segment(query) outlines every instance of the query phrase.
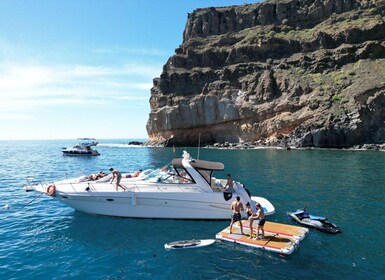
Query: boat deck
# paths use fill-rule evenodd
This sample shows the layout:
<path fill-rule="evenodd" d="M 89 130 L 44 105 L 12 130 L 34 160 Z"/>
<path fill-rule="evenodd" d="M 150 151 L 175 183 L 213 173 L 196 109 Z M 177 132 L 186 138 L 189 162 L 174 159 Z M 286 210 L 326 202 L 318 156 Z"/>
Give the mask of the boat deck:
<path fill-rule="evenodd" d="M 264 226 L 265 234 L 265 239 L 250 239 L 250 234 L 249 222 L 243 219 L 242 224 L 245 235 L 242 235 L 238 222 L 234 224 L 230 235 L 230 227 L 226 228 L 217 234 L 215 238 L 222 240 L 240 244 L 243 245 L 258 248 L 283 254 L 290 254 L 297 248 L 300 241 L 304 239 L 309 230 L 306 228 L 295 226 L 272 222 L 267 221 Z M 257 231 L 257 221 L 255 221 L 253 225 L 253 236 L 254 238 Z"/>

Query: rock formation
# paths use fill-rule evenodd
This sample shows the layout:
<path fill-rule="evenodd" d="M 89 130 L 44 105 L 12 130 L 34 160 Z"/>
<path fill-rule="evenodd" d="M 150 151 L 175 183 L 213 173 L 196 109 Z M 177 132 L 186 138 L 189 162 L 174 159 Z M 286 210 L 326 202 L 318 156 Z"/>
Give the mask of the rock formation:
<path fill-rule="evenodd" d="M 357 145 L 385 143 L 385 0 L 269 0 L 262 3 L 216 8 L 198 9 L 189 14 L 182 43 L 168 60 L 160 77 L 154 79 L 150 100 L 151 111 L 147 125 L 147 129 L 151 144 L 196 146 L 199 140 L 204 144 L 231 142 L 302 147 L 351 147 Z"/>

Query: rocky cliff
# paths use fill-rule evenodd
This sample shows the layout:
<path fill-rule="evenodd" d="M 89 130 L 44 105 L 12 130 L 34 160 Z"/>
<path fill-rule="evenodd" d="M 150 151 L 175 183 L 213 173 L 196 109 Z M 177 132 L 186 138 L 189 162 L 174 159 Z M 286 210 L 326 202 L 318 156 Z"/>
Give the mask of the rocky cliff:
<path fill-rule="evenodd" d="M 230 142 L 266 145 L 287 145 L 299 147 L 344 147 L 385 142 L 385 0 L 372 1 L 354 0 L 270 0 L 265 2 L 239 6 L 199 9 L 188 15 L 182 44 L 175 50 L 175 54 L 168 59 L 159 78 L 154 78 L 150 101 L 151 109 L 147 129 L 151 144 L 180 145 L 197 145 L 199 136 L 202 144 Z"/>

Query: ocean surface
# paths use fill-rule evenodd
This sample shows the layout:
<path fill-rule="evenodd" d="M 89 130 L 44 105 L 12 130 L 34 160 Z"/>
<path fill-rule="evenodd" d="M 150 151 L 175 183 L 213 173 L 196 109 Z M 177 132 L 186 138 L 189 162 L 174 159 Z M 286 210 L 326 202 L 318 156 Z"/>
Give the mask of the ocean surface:
<path fill-rule="evenodd" d="M 222 161 L 225 165 L 225 172 L 215 174 L 217 178 L 225 177 L 225 173 L 231 173 L 233 178 L 245 184 L 253 195 L 265 197 L 276 207 L 276 213 L 267 219 L 271 221 L 293 224 L 287 217 L 286 212 L 307 206 L 310 213 L 327 217 L 343 229 L 343 234 L 332 235 L 312 230 L 294 253 L 285 257 L 275 254 L 227 242 L 217 242 L 210 246 L 196 249 L 166 251 L 163 246 L 167 242 L 186 239 L 213 239 L 218 232 L 229 225 L 229 221 L 190 221 L 116 218 L 89 215 L 75 211 L 50 197 L 22 190 L 28 176 L 46 182 L 89 174 L 112 167 L 127 172 L 148 168 L 155 168 L 167 164 L 175 157 L 171 148 L 130 147 L 126 144 L 131 140 L 101 140 L 96 148 L 102 155 L 98 157 L 80 158 L 62 156 L 61 149 L 76 144 L 69 140 L 53 141 L 0 141 L 0 279 L 266 279 L 385 279 L 384 243 L 385 215 L 385 153 L 377 151 L 319 150 L 285 150 L 269 149 L 247 150 L 229 150 L 199 149 L 199 159 Z M 197 148 L 186 148 L 195 159 L 198 154 Z M 184 149 L 176 148 L 176 156 L 180 157 Z"/>

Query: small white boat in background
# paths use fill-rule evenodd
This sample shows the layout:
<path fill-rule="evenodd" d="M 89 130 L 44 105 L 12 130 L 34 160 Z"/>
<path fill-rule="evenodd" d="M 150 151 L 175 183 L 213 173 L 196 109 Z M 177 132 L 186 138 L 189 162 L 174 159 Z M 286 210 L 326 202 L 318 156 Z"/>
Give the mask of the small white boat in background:
<path fill-rule="evenodd" d="M 78 144 L 70 148 L 67 148 L 62 151 L 63 155 L 72 156 L 98 156 L 101 154 L 96 150 L 94 150 L 90 147 L 95 146 L 99 143 L 96 139 L 92 138 L 79 138 L 78 140 Z"/>
<path fill-rule="evenodd" d="M 213 176 L 213 171 L 224 171 L 224 163 L 193 159 L 185 150 L 182 158 L 173 159 L 170 166 L 165 166 L 148 173 L 143 171 L 140 176 L 128 178 L 125 176 L 121 179 L 120 184 L 124 190 L 116 190 L 115 182 L 111 182 L 111 174 L 98 180 L 79 179 L 59 181 L 45 184 L 29 184 L 26 189 L 48 194 L 65 204 L 79 211 L 91 214 L 121 217 L 142 218 L 176 219 L 229 220 L 231 215 L 230 205 L 238 195 L 244 204 L 249 202 L 254 209 L 257 201 L 263 207 L 266 215 L 272 215 L 275 211 L 274 207 L 266 198 L 251 196 L 248 190 L 240 182 L 234 181 L 234 188 L 230 191 L 224 189 L 227 179 L 218 179 Z M 240 212 L 246 218 L 246 212 Z"/>

